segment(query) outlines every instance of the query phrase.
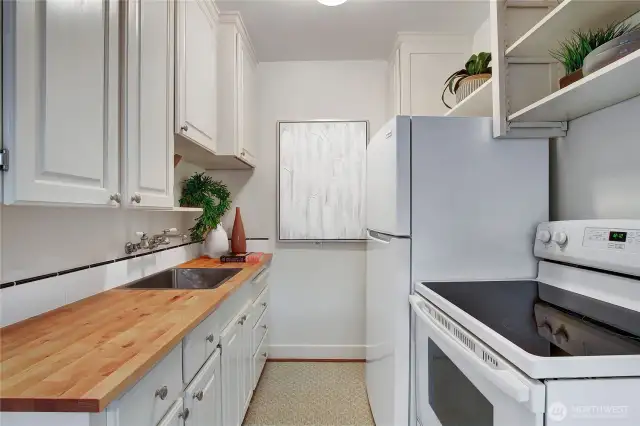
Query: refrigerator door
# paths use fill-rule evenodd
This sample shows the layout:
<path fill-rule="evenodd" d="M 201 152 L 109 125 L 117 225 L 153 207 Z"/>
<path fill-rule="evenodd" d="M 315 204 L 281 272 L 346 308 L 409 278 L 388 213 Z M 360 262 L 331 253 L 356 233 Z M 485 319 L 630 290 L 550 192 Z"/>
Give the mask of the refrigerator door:
<path fill-rule="evenodd" d="M 409 409 L 409 361 L 410 309 L 407 301 L 411 290 L 410 271 L 410 238 L 396 238 L 368 230 L 366 291 L 366 380 L 368 397 L 376 425 L 381 426 L 407 425 Z"/>
<path fill-rule="evenodd" d="M 400 116 L 395 118 L 382 127 L 370 142 L 367 148 L 367 186 L 366 190 L 367 222 L 367 228 L 382 233 L 395 236 L 410 236 L 411 149 L 411 117 Z"/>

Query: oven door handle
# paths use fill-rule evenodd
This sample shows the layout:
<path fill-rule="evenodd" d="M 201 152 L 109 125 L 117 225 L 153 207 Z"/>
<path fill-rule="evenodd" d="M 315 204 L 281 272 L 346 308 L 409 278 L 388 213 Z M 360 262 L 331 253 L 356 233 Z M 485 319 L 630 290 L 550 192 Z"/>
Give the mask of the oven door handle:
<path fill-rule="evenodd" d="M 442 330 L 440 325 L 430 318 L 423 310 L 425 303 L 419 296 L 411 295 L 409 297 L 412 308 L 416 315 L 431 328 L 438 338 L 438 344 L 444 346 L 455 354 L 455 358 L 460 358 L 471 366 L 484 377 L 492 383 L 511 398 L 520 403 L 525 403 L 529 401 L 531 397 L 531 393 L 530 388 L 508 371 L 495 369 L 486 364 L 467 348 L 455 340 Z"/>

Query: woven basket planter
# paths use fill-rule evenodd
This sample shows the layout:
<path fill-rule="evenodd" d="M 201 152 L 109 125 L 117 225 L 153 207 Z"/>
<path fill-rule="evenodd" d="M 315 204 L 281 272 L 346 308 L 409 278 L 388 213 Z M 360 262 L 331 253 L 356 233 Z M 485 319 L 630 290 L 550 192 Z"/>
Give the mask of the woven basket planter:
<path fill-rule="evenodd" d="M 461 81 L 458 89 L 456 92 L 456 102 L 459 103 L 463 101 L 467 97 L 481 86 L 487 81 L 491 78 L 491 74 L 480 74 L 466 77 Z"/>

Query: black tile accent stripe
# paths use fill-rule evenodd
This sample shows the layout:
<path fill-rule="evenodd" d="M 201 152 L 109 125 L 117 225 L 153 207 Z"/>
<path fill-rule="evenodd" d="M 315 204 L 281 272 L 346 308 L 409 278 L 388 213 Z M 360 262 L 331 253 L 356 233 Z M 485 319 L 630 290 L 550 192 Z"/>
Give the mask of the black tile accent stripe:
<path fill-rule="evenodd" d="M 180 244 L 169 247 L 165 247 L 146 252 L 136 255 L 135 254 L 101 262 L 78 267 L 68 269 L 52 273 L 45 274 L 15 281 L 16 282 L 9 282 L 0 284 L 0 289 L 8 288 L 15 285 L 19 285 L 53 277 L 67 274 L 91 268 L 98 267 L 117 262 L 127 260 L 138 257 L 142 257 L 162 251 L 169 250 L 193 244 L 198 244 L 203 242 L 203 240 L 198 241 L 194 241 Z"/>

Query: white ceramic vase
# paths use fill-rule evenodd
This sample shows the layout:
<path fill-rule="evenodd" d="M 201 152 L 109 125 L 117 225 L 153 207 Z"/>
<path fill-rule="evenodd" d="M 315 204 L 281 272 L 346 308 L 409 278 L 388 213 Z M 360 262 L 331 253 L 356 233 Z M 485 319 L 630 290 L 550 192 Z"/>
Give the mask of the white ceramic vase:
<path fill-rule="evenodd" d="M 226 232 L 223 227 L 219 224 L 216 228 L 210 231 L 205 240 L 204 247 L 204 254 L 212 258 L 217 258 L 225 254 L 229 254 L 229 241 L 228 236 Z"/>

